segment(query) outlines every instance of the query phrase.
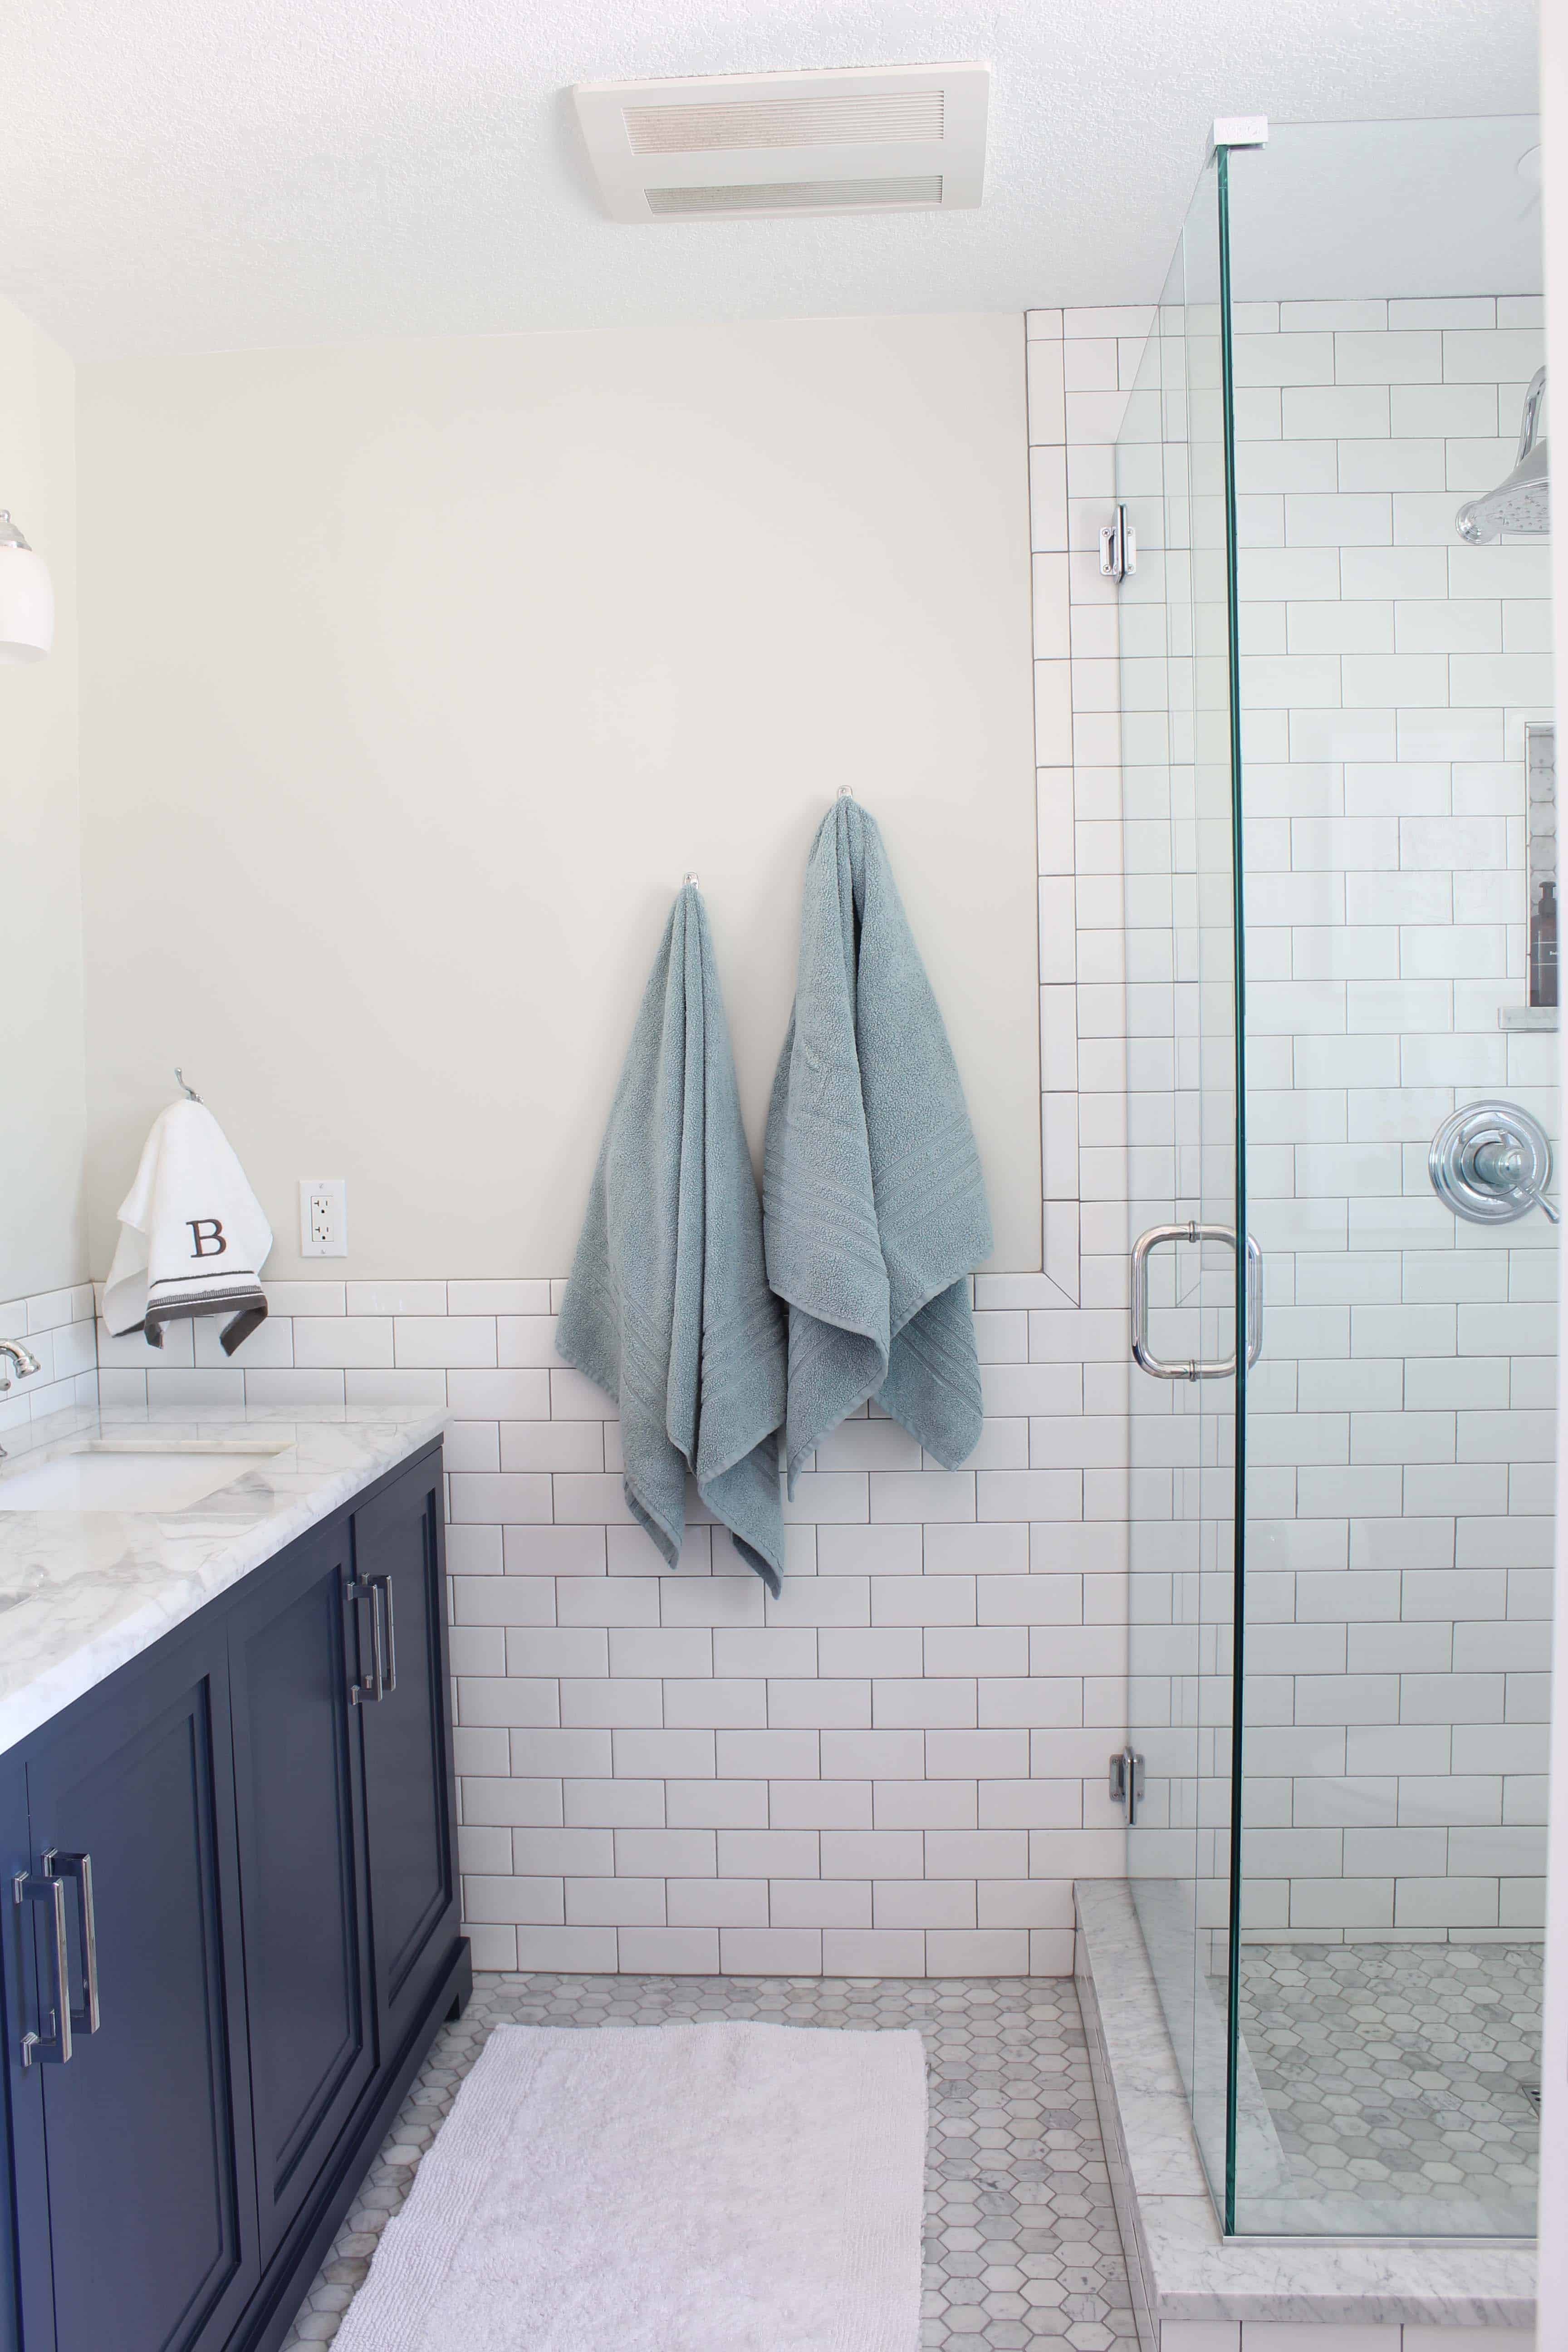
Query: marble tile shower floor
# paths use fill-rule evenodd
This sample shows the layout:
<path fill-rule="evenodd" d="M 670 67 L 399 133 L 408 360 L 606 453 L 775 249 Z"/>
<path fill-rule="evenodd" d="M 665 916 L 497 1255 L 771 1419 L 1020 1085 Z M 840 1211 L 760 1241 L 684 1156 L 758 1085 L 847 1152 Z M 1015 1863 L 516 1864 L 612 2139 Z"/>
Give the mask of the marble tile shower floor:
<path fill-rule="evenodd" d="M 382 2229 L 405 2199 L 419 2162 L 493 2026 L 503 2021 L 616 2030 L 698 2019 L 757 2019 L 807 2027 L 921 2031 L 926 2045 L 931 2095 L 922 2341 L 924 2347 L 1070 2346 L 1073 2352 L 1136 2352 L 1135 2332 L 1074 1987 L 1069 1979 L 882 1981 L 879 1980 L 534 1976 L 478 1975 L 469 2009 L 439 2036 L 288 2336 L 282 2352 L 330 2343 L 367 2268 Z"/>
<path fill-rule="evenodd" d="M 1432 2228 L 1466 2231 L 1466 2207 L 1470 2226 L 1527 2236 L 1534 2228 L 1539 2115 L 1531 2096 L 1540 2082 L 1542 1947 L 1523 1941 L 1472 1944 L 1296 1944 L 1244 1947 L 1242 1958 L 1241 2027 L 1289 2170 L 1300 2197 L 1396 2205 L 1408 2216 L 1410 2199 L 1433 2208 Z"/>

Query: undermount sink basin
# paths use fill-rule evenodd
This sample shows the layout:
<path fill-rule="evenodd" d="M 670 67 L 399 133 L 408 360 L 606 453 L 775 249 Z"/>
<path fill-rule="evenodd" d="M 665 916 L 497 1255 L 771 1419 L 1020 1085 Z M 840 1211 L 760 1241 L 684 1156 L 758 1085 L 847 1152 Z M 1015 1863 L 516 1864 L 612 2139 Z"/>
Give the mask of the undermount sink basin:
<path fill-rule="evenodd" d="M 177 1512 L 202 1501 L 285 1449 L 275 1444 L 153 1444 L 100 1440 L 43 1464 L 0 1476 L 0 1510 L 90 1512 Z"/>

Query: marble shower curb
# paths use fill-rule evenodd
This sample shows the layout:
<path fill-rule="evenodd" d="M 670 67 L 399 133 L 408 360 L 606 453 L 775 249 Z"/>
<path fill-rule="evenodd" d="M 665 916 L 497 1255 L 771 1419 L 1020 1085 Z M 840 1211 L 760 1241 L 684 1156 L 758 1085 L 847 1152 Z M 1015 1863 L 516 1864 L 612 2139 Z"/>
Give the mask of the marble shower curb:
<path fill-rule="evenodd" d="M 1260 2323 L 1279 2326 L 1368 2326 L 1388 2329 L 1391 2352 L 1402 2329 L 1519 2330 L 1521 2352 L 1535 2322 L 1535 2255 L 1532 2248 L 1418 2242 L 1227 2241 L 1221 2235 L 1192 2130 L 1187 2105 L 1128 1885 L 1109 1879 L 1076 1885 L 1075 1969 L 1109 2167 L 1144 2352 L 1173 2352 L 1189 2326 Z"/>

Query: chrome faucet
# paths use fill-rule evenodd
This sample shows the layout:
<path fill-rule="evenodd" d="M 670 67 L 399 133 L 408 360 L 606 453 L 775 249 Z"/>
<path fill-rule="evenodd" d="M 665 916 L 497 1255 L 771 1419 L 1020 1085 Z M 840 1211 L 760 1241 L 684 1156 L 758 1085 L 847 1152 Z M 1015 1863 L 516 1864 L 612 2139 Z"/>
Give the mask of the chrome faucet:
<path fill-rule="evenodd" d="M 12 1383 L 12 1367 L 16 1370 L 16 1379 L 26 1381 L 31 1371 L 38 1371 L 37 1357 L 17 1339 L 0 1339 L 0 1396 Z M 0 1446 L 0 1461 L 5 1461 L 5 1446 Z"/>
<path fill-rule="evenodd" d="M 10 1369 L 14 1368 L 18 1379 L 37 1373 L 40 1369 L 39 1361 L 21 1341 L 0 1338 L 0 1393 L 11 1387 Z M 4 1458 L 5 1448 L 0 1445 L 0 1458 Z"/>
<path fill-rule="evenodd" d="M 0 1338 L 0 1360 L 7 1360 L 19 1379 L 37 1374 L 40 1369 L 39 1361 L 21 1341 Z M 9 1388 L 11 1381 L 4 1362 L 0 1362 L 0 1391 Z"/>

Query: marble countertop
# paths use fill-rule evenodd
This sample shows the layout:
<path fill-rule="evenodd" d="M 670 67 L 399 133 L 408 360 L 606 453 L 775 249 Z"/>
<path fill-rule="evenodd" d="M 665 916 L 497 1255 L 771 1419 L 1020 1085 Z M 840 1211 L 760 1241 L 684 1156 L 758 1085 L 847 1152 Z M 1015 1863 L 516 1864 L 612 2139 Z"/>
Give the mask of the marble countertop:
<path fill-rule="evenodd" d="M 415 1454 L 441 1433 L 446 1412 L 241 1411 L 193 1415 L 156 1411 L 100 1412 L 84 1409 L 50 1416 L 9 1437 L 0 1479 L 79 1449 L 85 1440 L 128 1438 L 212 1447 L 226 1440 L 280 1444 L 232 1483 L 187 1508 L 168 1512 L 0 1511 L 0 1752 L 6 1750 L 392 1467 Z"/>

